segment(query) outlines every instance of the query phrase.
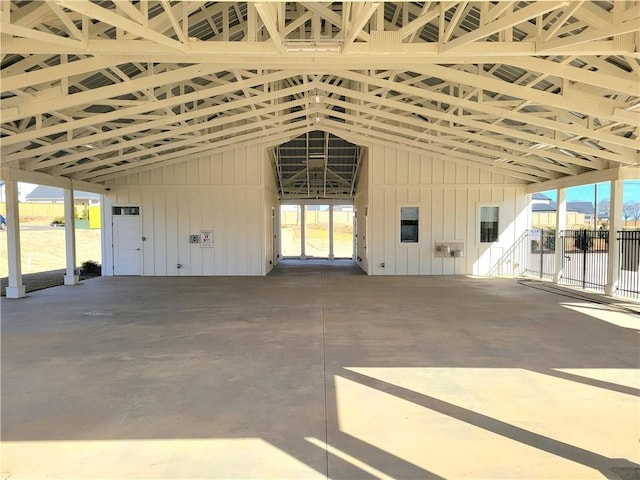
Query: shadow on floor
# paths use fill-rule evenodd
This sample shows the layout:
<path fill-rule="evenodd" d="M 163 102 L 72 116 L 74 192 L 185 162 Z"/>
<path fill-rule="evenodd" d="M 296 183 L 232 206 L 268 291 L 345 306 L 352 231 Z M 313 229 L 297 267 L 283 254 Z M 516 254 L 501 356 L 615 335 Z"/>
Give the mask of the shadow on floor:
<path fill-rule="evenodd" d="M 144 470 L 153 461 L 166 467 L 202 465 L 202 472 L 217 472 L 219 478 L 262 478 L 250 468 L 262 464 L 271 478 L 595 478 L 598 471 L 608 478 L 638 478 L 637 427 L 628 419 L 637 412 L 638 386 L 624 384 L 626 376 L 638 369 L 637 333 L 564 307 L 566 297 L 503 279 L 477 279 L 461 277 L 368 277 L 355 266 L 282 262 L 269 277 L 100 277 L 84 285 L 80 296 L 65 287 L 35 294 L 25 301 L 2 303 L 2 439 L 9 444 L 3 467 L 14 464 L 12 478 L 21 478 L 43 448 L 56 453 L 55 466 L 67 462 L 72 472 L 98 461 L 110 462 L 111 477 L 124 461 Z M 219 473 L 222 464 L 236 470 Z"/>
<path fill-rule="evenodd" d="M 26 293 L 63 285 L 64 281 L 65 269 L 23 274 L 22 280 Z M 5 289 L 8 285 L 8 277 L 0 278 L 0 296 L 6 296 Z M 89 274 L 80 274 L 80 281 L 85 280 L 90 278 L 94 278 L 101 275 Z"/>

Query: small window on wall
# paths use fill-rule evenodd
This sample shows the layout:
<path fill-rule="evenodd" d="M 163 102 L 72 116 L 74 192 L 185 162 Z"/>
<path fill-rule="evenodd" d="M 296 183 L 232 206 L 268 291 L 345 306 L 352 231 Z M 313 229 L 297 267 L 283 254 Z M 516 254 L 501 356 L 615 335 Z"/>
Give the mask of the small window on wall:
<path fill-rule="evenodd" d="M 484 206 L 480 208 L 480 243 L 489 243 L 498 241 L 499 229 L 499 207 L 495 206 Z"/>
<path fill-rule="evenodd" d="M 400 207 L 400 243 L 418 243 L 419 207 Z"/>
<path fill-rule="evenodd" d="M 115 206 L 113 207 L 112 208 L 112 214 L 115 215 L 140 215 L 140 207 L 120 206 Z"/>

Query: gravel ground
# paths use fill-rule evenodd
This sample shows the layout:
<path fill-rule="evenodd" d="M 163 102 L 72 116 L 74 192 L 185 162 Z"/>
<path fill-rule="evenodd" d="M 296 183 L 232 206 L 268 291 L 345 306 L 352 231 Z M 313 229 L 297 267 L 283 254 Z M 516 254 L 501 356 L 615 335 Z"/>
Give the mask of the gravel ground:
<path fill-rule="evenodd" d="M 22 278 L 23 284 L 27 293 L 30 292 L 46 288 L 63 285 L 64 281 L 65 269 L 59 269 L 61 270 L 56 270 L 26 274 L 24 274 Z M 1 292 L 1 296 L 5 296 L 5 288 L 8 284 L 8 277 L 0 278 Z M 80 275 L 80 281 L 84 280 L 88 278 L 92 278 L 99 275 Z"/>

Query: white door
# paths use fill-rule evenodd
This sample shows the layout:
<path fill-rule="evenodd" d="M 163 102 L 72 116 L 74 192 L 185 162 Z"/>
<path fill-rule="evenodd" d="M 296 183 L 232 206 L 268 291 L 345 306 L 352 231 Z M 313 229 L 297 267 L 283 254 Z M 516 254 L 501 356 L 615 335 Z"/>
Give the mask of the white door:
<path fill-rule="evenodd" d="M 141 233 L 140 216 L 136 215 L 113 215 L 113 243 L 114 275 L 141 275 Z"/>

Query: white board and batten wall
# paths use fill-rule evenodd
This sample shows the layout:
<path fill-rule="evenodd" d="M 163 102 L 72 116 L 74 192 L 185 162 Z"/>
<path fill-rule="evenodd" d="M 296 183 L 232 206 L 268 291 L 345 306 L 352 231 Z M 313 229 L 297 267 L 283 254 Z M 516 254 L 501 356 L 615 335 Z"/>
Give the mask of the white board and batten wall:
<path fill-rule="evenodd" d="M 422 154 L 376 145 L 367 145 L 368 155 L 361 166 L 355 200 L 358 235 L 356 257 L 361 268 L 371 275 L 512 275 L 521 269 L 512 253 L 528 227 L 529 201 L 524 182 L 468 166 L 445 161 Z M 279 205 L 275 180 L 266 149 L 259 146 L 248 146 L 114 179 L 107 186 L 111 189 L 105 197 L 103 259 L 104 275 L 114 274 L 112 206 L 140 206 L 140 274 L 149 276 L 266 275 L 278 262 L 278 223 Z M 499 206 L 499 239 L 492 243 L 480 243 L 479 212 L 482 206 Z M 402 206 L 419 208 L 418 243 L 400 243 L 400 210 Z M 462 257 L 442 258 L 435 254 L 436 242 L 462 242 L 464 249 Z M 189 235 L 197 235 L 202 231 L 213 231 L 213 248 L 203 248 L 200 243 L 190 243 Z"/>
<path fill-rule="evenodd" d="M 357 187 L 354 199 L 354 203 L 356 222 L 356 250 L 355 254 L 356 262 L 366 273 L 369 269 L 367 247 L 368 222 L 369 184 L 369 162 L 367 154 L 363 159 L 359 169 Z"/>
<path fill-rule="evenodd" d="M 139 206 L 141 227 L 141 274 L 147 276 L 256 275 L 265 275 L 267 262 L 265 249 L 266 213 L 271 207 L 267 206 L 264 185 L 265 151 L 257 145 L 231 150 L 115 179 L 107 185 L 111 189 L 105 197 L 105 207 L 104 242 L 105 275 L 113 275 L 114 260 L 112 255 L 113 235 L 111 215 L 113 206 Z M 190 243 L 189 235 L 199 235 L 201 231 L 213 231 L 213 248 L 202 247 L 200 243 Z"/>
<path fill-rule="evenodd" d="M 393 148 L 370 145 L 368 166 L 367 271 L 373 275 L 447 275 L 464 274 L 487 275 L 512 275 L 520 272 L 522 267 L 511 254 L 515 245 L 520 245 L 528 224 L 529 201 L 524 182 L 487 171 Z M 499 237 L 496 243 L 480 243 L 479 211 L 481 206 L 499 206 Z M 402 206 L 419 207 L 418 243 L 400 243 L 400 210 Z M 435 254 L 436 242 L 464 242 L 464 252 L 462 257 L 440 258 Z"/>

